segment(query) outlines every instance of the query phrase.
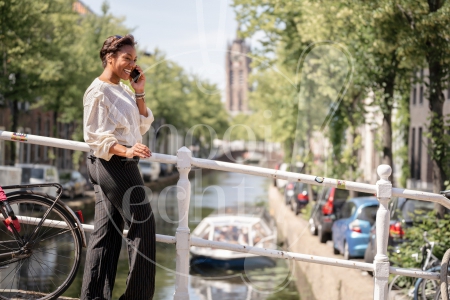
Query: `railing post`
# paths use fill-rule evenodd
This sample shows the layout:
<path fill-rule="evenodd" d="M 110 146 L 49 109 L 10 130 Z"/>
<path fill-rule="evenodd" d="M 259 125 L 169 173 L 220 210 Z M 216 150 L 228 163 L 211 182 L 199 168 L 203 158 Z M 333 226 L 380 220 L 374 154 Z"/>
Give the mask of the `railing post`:
<path fill-rule="evenodd" d="M 392 195 L 392 185 L 388 178 L 392 172 L 390 165 L 381 165 L 377 167 L 377 172 L 380 178 L 376 183 L 377 189 L 377 197 L 380 204 L 376 217 L 376 223 L 377 253 L 374 259 L 374 278 L 375 282 L 374 287 L 374 300 L 387 300 L 389 295 L 388 296 L 389 263 L 389 259 L 387 253 L 388 239 L 390 220 L 390 215 L 388 205 L 390 199 Z"/>
<path fill-rule="evenodd" d="M 177 168 L 179 172 L 179 179 L 177 185 L 178 213 L 179 211 L 179 225 L 176 232 L 176 276 L 174 300 L 182 300 L 189 299 L 188 289 L 189 279 L 189 261 L 190 239 L 190 230 L 188 226 L 188 216 L 190 200 L 191 187 L 188 175 L 191 169 L 191 159 L 192 155 L 190 149 L 183 147 L 177 151 Z"/>

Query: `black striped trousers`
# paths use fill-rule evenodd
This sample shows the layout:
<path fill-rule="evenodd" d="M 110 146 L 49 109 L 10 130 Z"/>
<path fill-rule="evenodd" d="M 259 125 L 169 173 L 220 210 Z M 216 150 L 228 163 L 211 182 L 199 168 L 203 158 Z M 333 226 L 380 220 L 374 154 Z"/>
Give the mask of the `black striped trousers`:
<path fill-rule="evenodd" d="M 85 266 L 80 300 L 96 300 L 111 299 L 116 275 L 117 265 L 122 243 L 123 236 L 124 222 L 128 224 L 129 230 L 126 240 L 128 248 L 129 270 L 125 292 L 120 299 L 125 300 L 147 300 L 153 298 L 155 286 L 155 222 L 151 207 L 144 189 L 140 187 L 144 185 L 137 165 L 138 159 L 129 159 L 113 155 L 109 162 L 92 155 L 91 151 L 88 162 L 88 171 L 90 179 L 94 186 L 96 199 L 95 206 L 95 218 L 94 231 L 90 237 Z"/>

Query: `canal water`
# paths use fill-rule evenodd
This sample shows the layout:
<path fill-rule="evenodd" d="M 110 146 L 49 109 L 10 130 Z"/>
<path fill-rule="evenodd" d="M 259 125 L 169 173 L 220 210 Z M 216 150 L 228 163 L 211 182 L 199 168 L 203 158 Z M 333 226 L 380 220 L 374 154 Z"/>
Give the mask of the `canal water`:
<path fill-rule="evenodd" d="M 201 274 L 192 273 L 190 277 L 189 292 L 191 300 L 234 299 L 252 300 L 257 299 L 300 299 L 292 277 L 293 266 L 287 260 L 277 259 L 275 267 L 235 272 L 225 271 L 202 270 Z M 251 213 L 255 206 L 267 206 L 268 187 L 271 180 L 264 178 L 242 174 L 197 169 L 192 171 L 194 175 L 191 181 L 191 202 L 189 214 L 189 226 L 192 232 L 201 220 L 213 211 L 231 207 L 238 208 L 239 215 Z M 156 233 L 174 236 L 178 223 L 178 217 L 176 191 L 175 186 L 170 186 L 157 194 L 148 192 L 156 220 Z M 175 245 L 157 243 L 156 258 L 157 265 L 156 272 L 156 290 L 154 299 L 172 299 L 175 287 L 175 264 L 176 252 Z M 113 299 L 118 299 L 125 289 L 128 270 L 128 264 L 126 247 L 124 241 L 120 257 L 113 295 Z M 84 248 L 82 261 L 76 278 L 70 288 L 64 295 L 71 297 L 79 297 L 86 253 Z M 92 224 L 94 216 L 94 202 L 83 204 L 82 210 L 85 219 L 85 223 Z"/>

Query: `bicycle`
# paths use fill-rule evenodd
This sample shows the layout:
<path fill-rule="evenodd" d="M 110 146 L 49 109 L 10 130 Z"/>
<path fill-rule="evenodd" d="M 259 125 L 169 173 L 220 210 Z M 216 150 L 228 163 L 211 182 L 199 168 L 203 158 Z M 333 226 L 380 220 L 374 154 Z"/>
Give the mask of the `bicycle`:
<path fill-rule="evenodd" d="M 440 260 L 433 254 L 433 250 L 436 244 L 435 242 L 432 242 L 427 239 L 427 232 L 423 232 L 423 236 L 425 243 L 420 249 L 422 254 L 421 266 L 420 270 L 425 271 L 433 268 L 440 265 Z M 419 299 L 419 297 L 429 294 L 431 290 L 435 291 L 437 287 L 437 283 L 434 281 L 427 281 L 425 285 L 422 285 L 422 282 L 419 282 L 420 279 L 415 282 L 414 288 L 410 288 L 406 294 L 410 297 L 414 297 L 415 300 Z M 395 286 L 396 289 L 402 289 L 405 282 L 409 280 L 404 276 L 400 275 L 396 275 L 393 279 L 389 285 L 389 295 Z M 418 259 L 419 255 L 418 253 L 413 256 Z M 429 299 L 431 298 L 423 297 L 421 299 Z M 434 299 L 434 291 L 432 299 Z M 412 283 L 412 280 L 408 281 Z M 426 289 L 423 288 L 426 287 Z"/>
<path fill-rule="evenodd" d="M 414 288 L 414 292 L 413 294 L 414 300 L 418 300 L 420 299 L 424 300 L 429 299 L 435 299 L 436 294 L 439 285 L 437 281 L 423 278 L 418 278 L 415 283 Z M 427 256 L 427 260 L 429 256 L 432 257 L 429 264 L 424 264 L 422 271 L 436 272 L 440 272 L 440 265 L 441 261 L 436 257 L 432 254 L 434 247 L 436 243 L 428 241 L 426 237 L 426 231 L 424 234 L 424 239 L 428 245 L 432 245 L 428 250 Z"/>
<path fill-rule="evenodd" d="M 414 296 L 414 300 L 423 299 L 449 299 L 448 281 L 447 277 L 449 272 L 448 265 L 450 258 L 450 248 L 445 253 L 441 262 L 440 260 L 438 266 L 432 266 L 431 268 L 427 268 L 426 271 L 432 272 L 436 272 L 440 273 L 440 282 L 433 280 L 420 278 L 416 281 L 415 285 Z M 446 197 L 450 199 L 450 190 L 445 191 L 439 192 Z"/>
<path fill-rule="evenodd" d="M 62 185 L 54 183 L 40 184 L 17 185 L 0 187 L 0 220 L 4 222 L 0 224 L 0 299 L 55 299 L 66 291 L 75 278 L 80 263 L 81 251 L 82 247 L 86 247 L 86 240 L 82 226 L 82 216 L 81 212 L 74 213 L 60 198 L 62 191 Z M 56 197 L 30 190 L 37 187 L 55 187 L 57 191 Z M 19 189 L 19 191 L 15 191 L 5 194 L 4 190 Z"/>

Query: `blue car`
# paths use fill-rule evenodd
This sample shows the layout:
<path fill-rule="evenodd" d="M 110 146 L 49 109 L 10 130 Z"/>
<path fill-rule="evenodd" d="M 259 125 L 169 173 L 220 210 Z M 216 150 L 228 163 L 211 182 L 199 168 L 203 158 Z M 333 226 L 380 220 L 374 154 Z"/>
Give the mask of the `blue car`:
<path fill-rule="evenodd" d="M 370 229 L 375 222 L 376 214 L 379 204 L 376 197 L 358 197 L 347 200 L 345 203 L 337 214 L 337 220 L 333 223 L 332 230 L 332 237 L 334 253 L 335 254 L 343 253 L 345 259 L 360 257 L 364 257 L 364 254 L 369 242 L 370 234 Z"/>

